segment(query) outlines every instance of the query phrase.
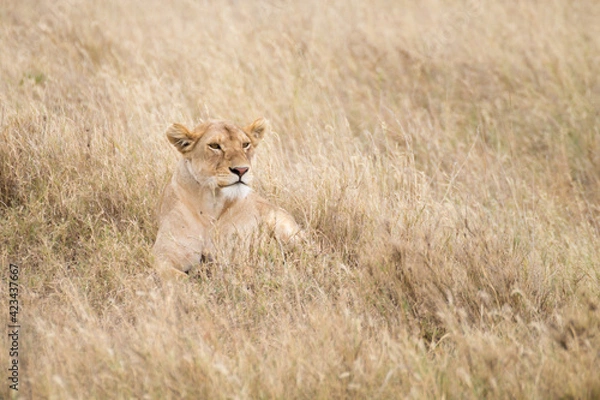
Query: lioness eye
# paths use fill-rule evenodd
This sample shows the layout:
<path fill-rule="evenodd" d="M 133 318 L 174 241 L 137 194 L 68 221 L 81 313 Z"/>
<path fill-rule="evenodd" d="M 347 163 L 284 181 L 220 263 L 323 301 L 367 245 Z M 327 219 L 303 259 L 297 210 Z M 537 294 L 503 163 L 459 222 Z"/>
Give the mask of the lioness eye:
<path fill-rule="evenodd" d="M 247 149 L 249 148 L 251 143 L 249 142 L 247 142 L 243 144 L 243 149 Z"/>
<path fill-rule="evenodd" d="M 212 150 L 213 149 L 217 150 L 221 149 L 220 145 L 216 143 L 213 143 L 209 144 L 209 146 Z"/>

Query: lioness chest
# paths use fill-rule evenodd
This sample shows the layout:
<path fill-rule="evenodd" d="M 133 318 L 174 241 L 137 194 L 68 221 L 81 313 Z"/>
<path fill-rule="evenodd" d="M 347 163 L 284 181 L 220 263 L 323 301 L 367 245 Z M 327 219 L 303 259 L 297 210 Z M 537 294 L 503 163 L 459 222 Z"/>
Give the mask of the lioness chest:
<path fill-rule="evenodd" d="M 159 254 L 171 265 L 185 272 L 203 260 L 217 252 L 231 251 L 246 248 L 248 240 L 261 231 L 263 226 L 269 229 L 269 204 L 257 194 L 250 193 L 247 197 L 233 201 L 224 205 L 223 209 L 215 215 L 211 215 L 198 207 L 194 207 L 194 201 L 184 201 L 178 199 L 172 203 L 170 209 L 163 211 L 163 217 L 160 222 L 159 230 L 154 251 Z"/>

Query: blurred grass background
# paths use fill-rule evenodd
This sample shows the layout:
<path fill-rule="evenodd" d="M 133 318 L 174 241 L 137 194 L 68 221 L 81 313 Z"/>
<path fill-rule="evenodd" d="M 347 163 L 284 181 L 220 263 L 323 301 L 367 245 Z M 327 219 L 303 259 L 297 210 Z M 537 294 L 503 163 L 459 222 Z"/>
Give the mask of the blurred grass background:
<path fill-rule="evenodd" d="M 3 384 L 2 398 L 90 399 L 95 398 L 552 398 L 591 399 L 600 397 L 600 121 L 600 2 L 455 0 L 397 1 L 183 1 L 3 1 L 0 8 L 0 261 L 3 269 L 0 307 L 8 311 L 8 263 L 21 266 L 21 387 L 17 396 Z M 271 241 L 222 263 L 212 278 L 165 286 L 155 277 L 149 250 L 156 235 L 155 205 L 178 157 L 163 135 L 173 121 L 192 125 L 206 118 L 227 118 L 242 125 L 261 115 L 269 119 L 274 131 L 257 152 L 257 191 L 291 212 L 308 231 L 315 244 L 285 254 Z M 0 364 L 8 366 L 8 338 L 2 334 Z"/>

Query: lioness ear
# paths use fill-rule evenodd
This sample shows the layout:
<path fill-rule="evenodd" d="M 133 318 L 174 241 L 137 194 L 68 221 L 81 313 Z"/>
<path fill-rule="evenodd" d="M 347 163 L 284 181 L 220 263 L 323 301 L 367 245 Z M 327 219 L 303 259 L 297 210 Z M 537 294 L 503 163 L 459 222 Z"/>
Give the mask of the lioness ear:
<path fill-rule="evenodd" d="M 168 139 L 180 152 L 185 154 L 187 152 L 193 147 L 192 145 L 198 140 L 199 136 L 191 132 L 184 126 L 176 123 L 169 127 L 166 133 Z"/>
<path fill-rule="evenodd" d="M 265 118 L 261 118 L 257 119 L 251 124 L 245 127 L 244 130 L 250 137 L 252 141 L 254 146 L 255 146 L 261 141 L 265 134 L 269 132 L 270 130 L 269 122 Z"/>

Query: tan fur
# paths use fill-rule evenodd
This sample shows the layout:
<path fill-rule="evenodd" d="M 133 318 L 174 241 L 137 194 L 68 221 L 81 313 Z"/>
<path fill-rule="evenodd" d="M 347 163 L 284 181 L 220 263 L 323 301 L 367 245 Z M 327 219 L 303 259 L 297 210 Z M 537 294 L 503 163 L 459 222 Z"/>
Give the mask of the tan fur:
<path fill-rule="evenodd" d="M 179 151 L 182 156 L 170 181 L 164 189 L 159 210 L 159 228 L 153 251 L 160 273 L 186 273 L 195 268 L 212 254 L 216 243 L 228 243 L 234 247 L 241 243 L 232 242 L 233 238 L 242 239 L 251 235 L 263 224 L 285 243 L 293 240 L 300 231 L 292 216 L 283 210 L 274 206 L 250 190 L 252 175 L 251 160 L 255 149 L 269 129 L 268 122 L 261 117 L 243 129 L 227 121 L 210 121 L 202 124 L 191 131 L 179 124 L 172 125 L 167 132 L 168 139 Z"/>

